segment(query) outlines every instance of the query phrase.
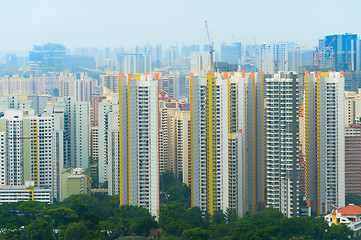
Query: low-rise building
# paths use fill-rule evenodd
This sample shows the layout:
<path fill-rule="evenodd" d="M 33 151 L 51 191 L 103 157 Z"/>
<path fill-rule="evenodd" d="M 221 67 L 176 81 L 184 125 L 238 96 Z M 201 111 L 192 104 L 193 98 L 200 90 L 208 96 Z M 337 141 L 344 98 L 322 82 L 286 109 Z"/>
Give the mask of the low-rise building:
<path fill-rule="evenodd" d="M 32 181 L 27 181 L 25 185 L 9 186 L 10 185 L 4 186 L 0 186 L 0 203 L 10 203 L 22 201 L 37 201 L 47 203 L 51 203 L 52 198 L 51 197 L 51 188 L 34 187 L 34 182 Z"/>
<path fill-rule="evenodd" d="M 61 173 L 61 186 L 60 201 L 62 201 L 68 197 L 72 195 L 77 194 L 87 193 L 89 188 L 89 192 L 90 190 L 90 185 L 89 174 L 86 174 L 84 170 L 80 168 L 74 168 L 76 169 L 69 168 L 67 169 L 63 169 Z"/>
<path fill-rule="evenodd" d="M 348 206 L 338 209 L 334 209 L 331 214 L 329 214 L 325 216 L 325 220 L 329 223 L 330 227 L 333 224 L 338 225 L 342 223 L 347 224 L 349 228 L 350 228 L 355 231 L 357 231 L 361 229 L 361 207 L 358 206 L 353 204 L 349 204 Z"/>

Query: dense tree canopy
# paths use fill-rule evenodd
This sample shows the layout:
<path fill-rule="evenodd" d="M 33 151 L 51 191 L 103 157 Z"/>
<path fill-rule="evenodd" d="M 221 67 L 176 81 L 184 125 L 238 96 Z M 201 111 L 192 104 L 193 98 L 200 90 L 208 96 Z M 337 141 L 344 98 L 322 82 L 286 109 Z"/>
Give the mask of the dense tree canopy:
<path fill-rule="evenodd" d="M 119 207 L 119 196 L 100 195 L 96 196 L 84 195 L 74 195 L 60 203 L 47 205 L 39 202 L 24 202 L 4 204 L 0 205 L 0 239 L 83 239 L 117 239 L 124 236 L 131 236 L 148 237 L 152 239 L 223 239 L 227 240 L 246 239 L 323 239 L 327 240 L 336 239 L 361 239 L 361 238 L 345 225 L 330 226 L 321 218 L 307 217 L 286 218 L 277 209 L 267 208 L 255 214 L 247 213 L 241 219 L 234 210 L 230 209 L 224 212 L 217 210 L 212 216 L 202 213 L 199 208 L 190 206 L 190 189 L 170 172 L 166 172 L 161 175 L 161 205 L 158 223 L 148 210 L 140 207 L 126 205 Z M 345 200 L 357 204 L 361 197 L 351 195 Z"/>

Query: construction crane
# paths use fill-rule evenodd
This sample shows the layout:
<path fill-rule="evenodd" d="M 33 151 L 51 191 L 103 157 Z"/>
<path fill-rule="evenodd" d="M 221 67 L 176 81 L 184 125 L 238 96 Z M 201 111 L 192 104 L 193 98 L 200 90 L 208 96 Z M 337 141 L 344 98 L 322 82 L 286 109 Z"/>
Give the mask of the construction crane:
<path fill-rule="evenodd" d="M 209 50 L 210 56 L 210 71 L 213 71 L 213 59 L 214 55 L 213 57 L 214 53 L 214 42 L 212 42 L 210 37 L 207 21 L 205 21 L 205 25 L 207 33 L 207 35 L 209 43 L 210 51 Z"/>

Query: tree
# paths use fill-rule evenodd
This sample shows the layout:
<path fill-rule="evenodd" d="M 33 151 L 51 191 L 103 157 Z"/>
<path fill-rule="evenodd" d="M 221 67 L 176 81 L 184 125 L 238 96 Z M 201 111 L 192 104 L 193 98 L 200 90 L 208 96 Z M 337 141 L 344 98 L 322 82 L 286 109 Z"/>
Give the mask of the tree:
<path fill-rule="evenodd" d="M 201 229 L 202 228 L 192 228 L 194 229 L 189 229 L 184 231 L 182 235 L 182 236 L 184 239 L 197 240 L 203 240 L 210 239 L 211 233 L 210 235 L 209 231 Z"/>
<path fill-rule="evenodd" d="M 158 224 L 155 220 L 153 216 L 151 216 L 151 215 L 147 209 L 141 207 L 129 205 L 122 205 L 120 208 L 120 217 L 123 221 L 125 226 L 128 233 L 128 234 L 132 234 L 134 233 L 138 235 L 145 236 L 149 236 L 151 229 L 155 229 L 158 228 Z"/>
<path fill-rule="evenodd" d="M 100 219 L 96 212 L 94 211 L 90 211 L 88 205 L 85 204 L 78 199 L 76 198 L 77 199 L 73 199 L 72 204 L 71 202 L 70 208 L 74 210 L 77 215 L 79 216 L 79 220 L 83 220 L 86 225 L 90 228 L 92 229 L 93 228 L 99 223 Z"/>
<path fill-rule="evenodd" d="M 36 214 L 40 212 L 40 211 L 49 206 L 45 203 L 36 201 L 27 201 L 23 202 L 15 209 L 22 212 L 27 217 L 32 218 L 30 219 L 35 220 Z"/>
<path fill-rule="evenodd" d="M 38 214 L 41 216 L 45 219 L 52 223 L 53 228 L 56 228 L 61 227 L 61 228 L 66 225 L 77 220 L 78 216 L 73 209 L 68 208 L 64 207 L 58 207 L 60 208 L 48 209 L 50 208 L 44 209 Z"/>
<path fill-rule="evenodd" d="M 25 228 L 25 233 L 26 239 L 33 240 L 49 240 L 54 239 L 53 236 L 53 232 L 51 226 L 42 218 L 40 217 L 38 218 Z"/>
<path fill-rule="evenodd" d="M 160 179 L 160 190 L 163 191 L 167 192 L 169 188 L 173 186 L 178 180 L 175 175 L 172 172 L 166 171 L 162 173 L 161 172 Z"/>
<path fill-rule="evenodd" d="M 339 224 L 341 225 L 333 225 L 328 229 L 327 234 L 327 239 L 332 240 L 347 240 L 351 239 L 354 235 L 354 231 L 351 230 L 348 226 L 344 224 Z"/>
<path fill-rule="evenodd" d="M 76 240 L 89 239 L 90 235 L 89 231 L 87 227 L 83 221 L 78 222 L 70 223 L 67 228 L 64 235 L 64 239 L 69 240 Z"/>

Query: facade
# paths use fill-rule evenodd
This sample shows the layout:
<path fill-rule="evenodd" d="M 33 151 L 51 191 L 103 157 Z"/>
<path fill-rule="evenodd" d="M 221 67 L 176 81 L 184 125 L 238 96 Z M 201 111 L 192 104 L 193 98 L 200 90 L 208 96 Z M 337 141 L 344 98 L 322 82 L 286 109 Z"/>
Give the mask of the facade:
<path fill-rule="evenodd" d="M 260 44 L 256 50 L 256 67 L 259 71 L 263 71 L 267 74 L 271 74 L 276 73 L 279 71 L 288 71 L 288 54 L 287 47 L 285 42 L 277 42 L 273 43 L 271 42 L 268 42 Z"/>
<path fill-rule="evenodd" d="M 121 78 L 119 96 L 119 123 L 120 161 L 119 165 L 120 171 L 120 203 L 141 206 L 147 208 L 153 216 L 158 216 L 159 212 L 159 175 L 158 152 L 158 123 L 159 119 L 158 100 L 158 84 L 159 74 L 153 75 L 143 74 L 145 75 L 123 76 Z"/>
<path fill-rule="evenodd" d="M 281 72 L 277 74 L 274 74 L 272 78 L 267 78 L 265 85 L 265 141 L 266 187 L 266 206 L 279 209 L 282 213 L 289 217 L 293 217 L 298 216 L 299 209 L 299 205 L 298 201 L 299 197 L 299 174 L 298 170 L 299 154 L 299 123 L 298 114 L 299 108 L 298 104 L 299 100 L 299 83 L 296 74 Z"/>
<path fill-rule="evenodd" d="M 351 125 L 352 124 L 357 123 L 360 121 L 361 113 L 361 88 L 358 93 L 350 91 L 345 91 L 344 93 L 345 97 L 345 127 L 347 127 Z"/>
<path fill-rule="evenodd" d="M 306 73 L 305 78 L 305 92 L 304 96 L 305 118 L 305 140 L 304 147 L 307 177 L 306 196 L 311 202 L 312 211 L 318 215 L 330 212 L 335 206 L 340 207 L 345 206 L 345 116 L 344 93 L 344 78 L 342 73 L 336 72 L 323 73 L 319 72 L 315 73 Z"/>
<path fill-rule="evenodd" d="M 361 125 L 351 125 L 350 127 L 346 127 L 345 132 L 345 194 L 357 194 L 361 195 Z"/>

